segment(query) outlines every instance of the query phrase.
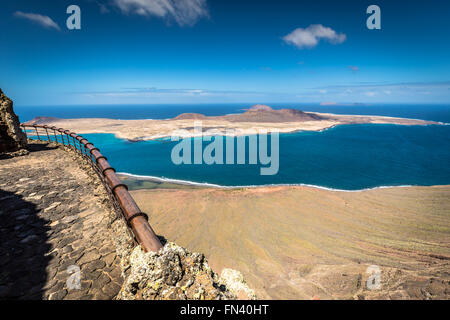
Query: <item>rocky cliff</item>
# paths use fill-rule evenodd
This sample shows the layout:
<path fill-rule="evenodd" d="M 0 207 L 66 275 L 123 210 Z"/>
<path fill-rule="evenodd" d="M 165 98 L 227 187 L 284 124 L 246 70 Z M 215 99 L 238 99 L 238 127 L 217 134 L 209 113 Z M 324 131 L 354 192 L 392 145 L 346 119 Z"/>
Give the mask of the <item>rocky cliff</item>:
<path fill-rule="evenodd" d="M 241 273 L 232 269 L 224 269 L 221 276 L 217 275 L 209 266 L 205 256 L 200 253 L 193 253 L 169 241 L 159 252 L 144 253 L 138 245 L 127 257 L 129 266 L 128 275 L 117 298 L 125 300 L 212 300 L 257 299 L 254 291 L 248 287 Z"/>
<path fill-rule="evenodd" d="M 20 123 L 18 118 L 13 109 L 13 102 L 0 90 L 0 153 L 10 153 L 19 151 L 26 148 L 27 144 L 27 140 L 25 135 L 22 131 L 20 127 Z"/>

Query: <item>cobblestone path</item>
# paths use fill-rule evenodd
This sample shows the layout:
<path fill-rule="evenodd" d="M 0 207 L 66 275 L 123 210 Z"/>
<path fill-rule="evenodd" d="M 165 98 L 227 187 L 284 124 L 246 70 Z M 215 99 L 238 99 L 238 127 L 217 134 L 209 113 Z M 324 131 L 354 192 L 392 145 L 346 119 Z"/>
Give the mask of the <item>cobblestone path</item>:
<path fill-rule="evenodd" d="M 100 201 L 104 196 L 100 182 L 95 183 L 74 159 L 74 155 L 58 148 L 40 144 L 31 144 L 29 155 L 8 159 L 0 160 L 0 299 L 113 299 L 119 291 L 122 282 L 119 258 L 116 256 L 112 233 L 108 227 L 108 213 Z M 67 285 L 67 280 L 76 286 L 77 266 L 81 271 L 81 289 L 70 289 Z"/>

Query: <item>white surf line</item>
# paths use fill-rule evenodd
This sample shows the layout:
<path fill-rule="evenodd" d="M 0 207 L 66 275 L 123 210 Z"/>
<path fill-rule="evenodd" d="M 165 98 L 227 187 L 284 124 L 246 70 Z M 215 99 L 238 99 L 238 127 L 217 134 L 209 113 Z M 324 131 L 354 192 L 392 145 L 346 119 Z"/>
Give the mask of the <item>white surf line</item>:
<path fill-rule="evenodd" d="M 397 120 L 400 119 L 409 120 L 429 122 L 435 122 L 439 124 L 445 124 L 441 122 L 433 120 L 428 120 L 413 118 L 396 117 L 392 116 L 376 115 L 367 114 L 367 115 L 347 114 L 339 114 L 327 113 L 323 113 L 311 111 L 303 111 L 305 112 L 312 113 L 320 115 L 327 115 L 334 116 L 332 115 L 339 116 L 359 117 L 375 117 L 391 119 Z M 434 125 L 432 124 L 427 124 L 430 125 Z M 372 123 L 368 123 L 366 124 L 370 124 Z M 375 124 L 377 123 L 373 123 L 371 124 Z"/>
<path fill-rule="evenodd" d="M 253 185 L 246 185 L 226 186 L 204 182 L 197 182 L 185 180 L 153 176 L 141 175 L 132 174 L 123 172 L 118 172 L 117 174 L 131 177 L 136 178 L 143 180 L 165 182 L 169 182 L 177 184 L 199 186 L 211 187 L 221 189 L 229 189 L 252 188 L 270 187 L 285 186 L 300 186 L 313 188 L 325 190 L 329 191 L 346 192 L 358 192 L 378 189 L 395 188 L 415 187 L 419 187 L 421 185 L 409 185 L 387 186 L 380 186 L 369 188 L 360 189 L 354 190 L 338 189 L 314 185 L 300 183 L 296 184 L 275 184 Z"/>

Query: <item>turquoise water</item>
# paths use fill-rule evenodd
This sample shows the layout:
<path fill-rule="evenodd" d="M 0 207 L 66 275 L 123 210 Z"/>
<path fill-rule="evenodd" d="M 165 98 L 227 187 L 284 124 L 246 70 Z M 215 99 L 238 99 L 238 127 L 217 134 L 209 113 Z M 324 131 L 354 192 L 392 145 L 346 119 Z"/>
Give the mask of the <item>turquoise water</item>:
<path fill-rule="evenodd" d="M 101 149 L 102 153 L 107 156 L 111 165 L 121 172 L 144 176 L 149 176 L 228 186 L 237 186 L 283 184 L 304 184 L 336 189 L 355 190 L 385 186 L 450 184 L 450 126 L 408 126 L 372 124 L 368 125 L 344 125 L 320 132 L 303 132 L 280 135 L 280 157 L 278 174 L 270 176 L 260 176 L 260 165 L 183 165 L 174 165 L 171 160 L 171 151 L 176 143 L 167 140 L 132 142 L 115 138 L 113 134 L 88 134 L 82 135 Z M 205 147 L 210 142 L 204 142 Z"/>
<path fill-rule="evenodd" d="M 116 139 L 113 134 L 89 134 L 83 135 L 98 146 L 118 171 L 136 175 L 157 177 L 228 186 L 282 184 L 305 184 L 337 189 L 354 190 L 384 186 L 450 184 L 450 126 L 345 125 L 336 127 L 322 132 L 304 132 L 280 135 L 280 161 L 278 174 L 271 176 L 260 176 L 261 165 L 174 165 L 171 160 L 171 151 L 176 142 L 160 141 L 129 142 L 125 140 Z M 100 117 L 122 119 L 161 119 L 170 118 L 184 112 L 197 112 L 209 115 L 219 115 L 241 112 L 252 104 L 224 104 L 208 105 L 172 105 L 88 106 L 14 107 L 22 122 L 37 116 L 47 116 L 65 118 Z M 391 116 L 439 121 L 450 124 L 450 105 L 391 105 L 387 104 L 371 105 L 325 106 L 310 104 L 283 104 L 269 104 L 275 108 L 288 107 L 307 111 L 328 112 L 340 114 L 362 114 Z"/>

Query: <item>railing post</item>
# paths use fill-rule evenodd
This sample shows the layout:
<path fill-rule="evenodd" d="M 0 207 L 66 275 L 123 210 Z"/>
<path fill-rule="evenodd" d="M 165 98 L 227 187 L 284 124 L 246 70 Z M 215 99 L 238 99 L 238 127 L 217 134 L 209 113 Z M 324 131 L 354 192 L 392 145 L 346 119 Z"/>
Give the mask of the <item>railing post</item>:
<path fill-rule="evenodd" d="M 36 134 L 38 138 L 38 140 L 41 140 L 38 132 L 37 127 L 35 124 L 34 126 L 36 133 Z"/>
<path fill-rule="evenodd" d="M 61 136 L 62 144 L 65 145 L 65 141 L 63 133 L 64 130 L 61 128 L 57 128 L 57 130 L 60 134 Z"/>
<path fill-rule="evenodd" d="M 24 125 L 22 123 L 21 126 L 23 129 L 23 131 L 25 135 L 27 140 L 28 140 L 28 135 Z"/>
<path fill-rule="evenodd" d="M 57 135 L 56 134 L 56 129 L 55 131 L 56 127 L 53 126 L 51 129 L 52 129 L 54 134 L 56 144 L 57 143 L 58 143 Z"/>
<path fill-rule="evenodd" d="M 68 130 L 64 130 L 64 133 L 67 138 L 67 146 L 70 147 L 71 147 L 70 140 L 70 135 L 69 137 L 70 131 Z"/>
<path fill-rule="evenodd" d="M 51 142 L 48 131 L 46 124 L 44 127 L 47 135 L 48 141 Z"/>

